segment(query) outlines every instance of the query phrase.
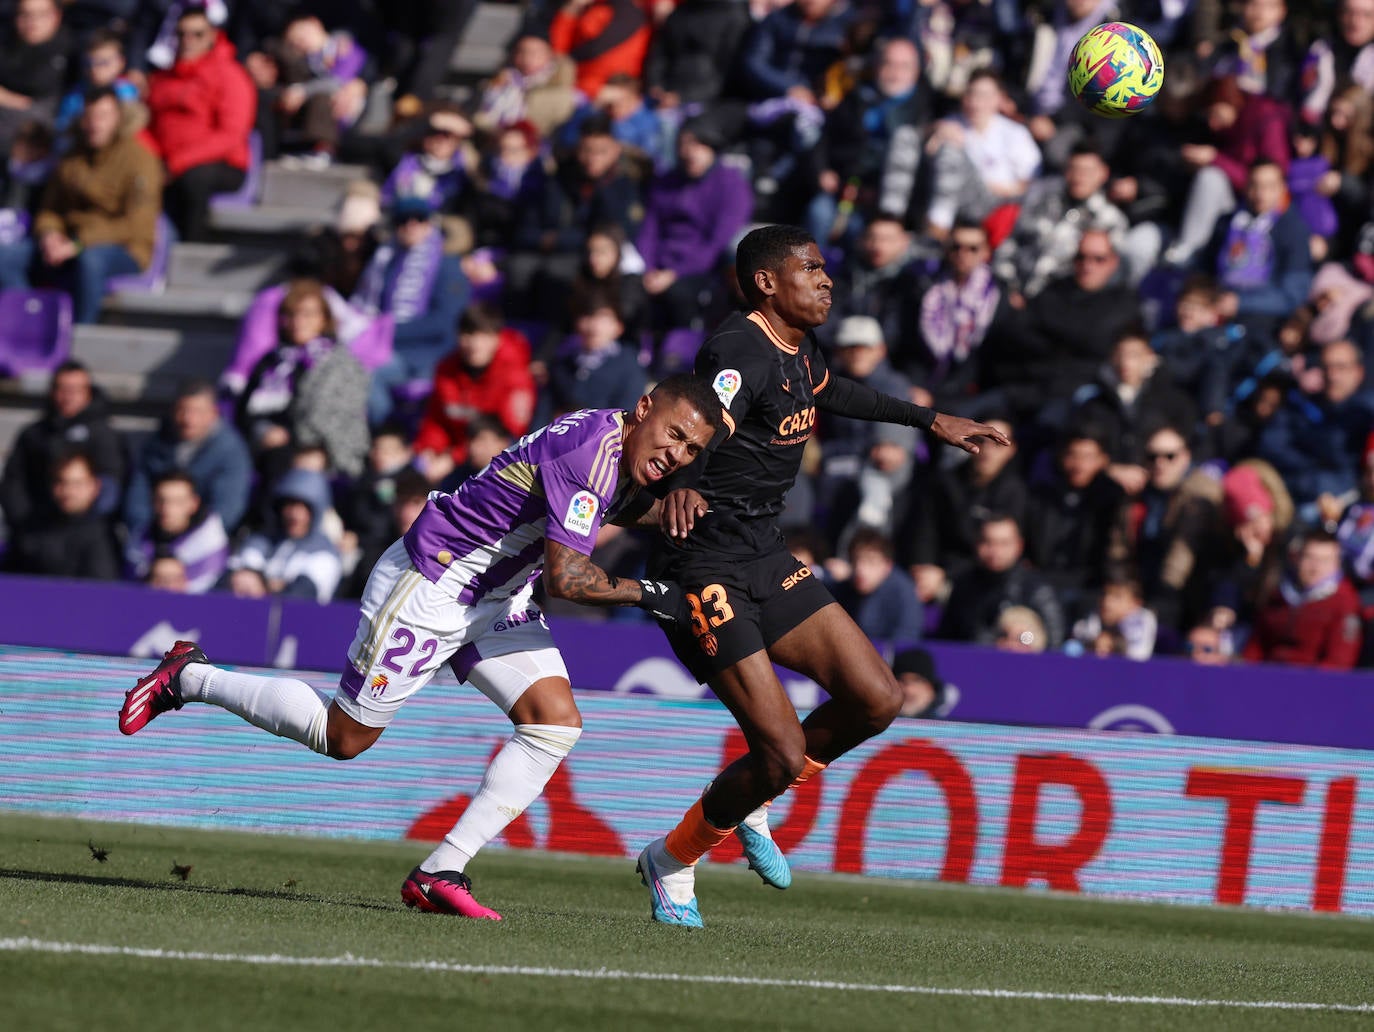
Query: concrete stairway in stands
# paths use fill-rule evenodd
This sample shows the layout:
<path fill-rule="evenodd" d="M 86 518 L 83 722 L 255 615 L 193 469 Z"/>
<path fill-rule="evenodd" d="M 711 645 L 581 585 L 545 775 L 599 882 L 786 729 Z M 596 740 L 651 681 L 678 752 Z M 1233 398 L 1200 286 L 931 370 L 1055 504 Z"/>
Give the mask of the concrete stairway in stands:
<path fill-rule="evenodd" d="M 242 315 L 256 292 L 276 280 L 305 231 L 331 223 L 350 183 L 370 176 L 366 167 L 347 165 L 312 171 L 279 160 L 265 164 L 262 196 L 254 208 L 214 211 L 211 219 L 218 243 L 176 243 L 171 251 L 167 288 L 159 293 L 123 293 L 106 298 L 99 325 L 76 327 L 72 356 L 86 363 L 111 400 L 117 426 L 136 435 L 153 429 L 180 381 L 195 375 L 216 380 L 232 353 Z M 450 62 L 449 94 L 470 95 L 472 87 L 499 68 L 522 16 L 523 4 L 481 2 Z M 16 432 L 39 415 L 46 391 L 46 377 L 0 382 L 0 457 L 7 454 Z"/>

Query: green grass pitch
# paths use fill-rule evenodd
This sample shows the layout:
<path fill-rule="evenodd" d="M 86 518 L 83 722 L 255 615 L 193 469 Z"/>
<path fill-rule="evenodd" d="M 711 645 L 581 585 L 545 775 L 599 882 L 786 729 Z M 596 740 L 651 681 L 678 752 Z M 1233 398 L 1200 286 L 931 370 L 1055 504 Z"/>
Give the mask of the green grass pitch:
<path fill-rule="evenodd" d="M 479 897 L 505 914 L 500 925 L 416 914 L 399 903 L 399 882 L 425 850 L 421 845 L 247 835 L 0 814 L 0 1026 L 17 1032 L 158 1030 L 533 1029 L 812 1029 L 839 1032 L 878 1029 L 1106 1030 L 1111 1029 L 1368 1029 L 1374 1026 L 1374 922 L 1360 919 L 1139 905 L 951 886 L 802 874 L 781 894 L 740 868 L 706 868 L 697 881 L 707 929 L 696 931 L 653 925 L 632 862 L 492 850 L 472 866 Z"/>

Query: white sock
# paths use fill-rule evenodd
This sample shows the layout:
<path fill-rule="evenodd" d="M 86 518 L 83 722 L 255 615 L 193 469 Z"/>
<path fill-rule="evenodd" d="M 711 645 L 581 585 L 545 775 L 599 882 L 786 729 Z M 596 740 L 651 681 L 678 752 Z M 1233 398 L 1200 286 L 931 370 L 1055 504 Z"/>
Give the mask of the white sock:
<path fill-rule="evenodd" d="M 673 902 L 681 906 L 687 906 L 695 897 L 695 864 L 684 864 L 669 853 L 666 847 L 666 837 L 661 837 L 650 844 L 644 851 L 652 863 L 659 884 Z M 641 872 L 647 876 L 648 869 Z"/>
<path fill-rule="evenodd" d="M 771 839 L 771 833 L 768 822 L 768 812 L 771 805 L 771 801 L 763 804 L 744 818 L 741 823 L 747 825 L 753 830 L 763 836 Z"/>
<path fill-rule="evenodd" d="M 429 857 L 419 865 L 424 872 L 462 871 L 475 854 L 526 809 L 538 797 L 563 758 L 571 751 L 581 734 L 581 728 L 558 725 L 518 724 L 512 736 L 489 764 L 479 790 L 453 828 Z"/>
<path fill-rule="evenodd" d="M 184 667 L 179 677 L 183 699 L 188 702 L 203 702 L 218 706 L 275 735 L 292 739 L 321 754 L 325 753 L 328 701 L 303 681 L 292 678 L 263 676 L 222 670 L 208 664 L 192 664 Z"/>

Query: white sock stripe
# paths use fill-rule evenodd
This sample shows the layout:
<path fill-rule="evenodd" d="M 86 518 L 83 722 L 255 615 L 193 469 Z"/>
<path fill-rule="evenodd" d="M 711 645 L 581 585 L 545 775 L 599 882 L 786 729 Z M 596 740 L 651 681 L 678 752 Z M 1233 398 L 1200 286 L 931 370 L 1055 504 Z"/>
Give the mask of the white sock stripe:
<path fill-rule="evenodd" d="M 514 734 L 524 739 L 531 746 L 561 757 L 567 755 L 576 744 L 582 733 L 582 728 L 559 725 L 521 724 L 515 726 Z"/>
<path fill-rule="evenodd" d="M 325 957 L 213 952 L 50 941 L 23 937 L 0 939 L 0 951 L 132 957 L 142 959 L 305 967 L 362 968 L 498 976 L 541 977 L 601 981 L 640 981 L 773 988 L 818 989 L 835 991 L 1101 1004 L 1374 1014 L 1374 1003 L 1344 1003 L 1280 1000 L 1242 1000 L 1073 992 L 862 983 L 809 979 L 792 979 L 607 969 L 577 969 L 516 965 L 465 964 L 439 960 L 391 960 L 344 955 Z"/>

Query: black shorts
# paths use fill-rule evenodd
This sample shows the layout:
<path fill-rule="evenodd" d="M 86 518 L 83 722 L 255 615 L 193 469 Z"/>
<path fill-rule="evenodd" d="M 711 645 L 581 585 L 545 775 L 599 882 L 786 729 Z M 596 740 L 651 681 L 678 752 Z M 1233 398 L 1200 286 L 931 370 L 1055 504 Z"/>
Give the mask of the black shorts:
<path fill-rule="evenodd" d="M 730 546 L 720 551 L 699 547 L 688 550 L 667 549 L 655 556 L 650 568 L 652 576 L 677 581 L 688 593 L 693 613 L 691 626 L 660 623 L 676 656 L 699 682 L 707 683 L 722 671 L 750 655 L 767 648 L 835 599 L 822 582 L 787 550 L 776 531 L 759 535 L 758 548 L 746 557 Z"/>

